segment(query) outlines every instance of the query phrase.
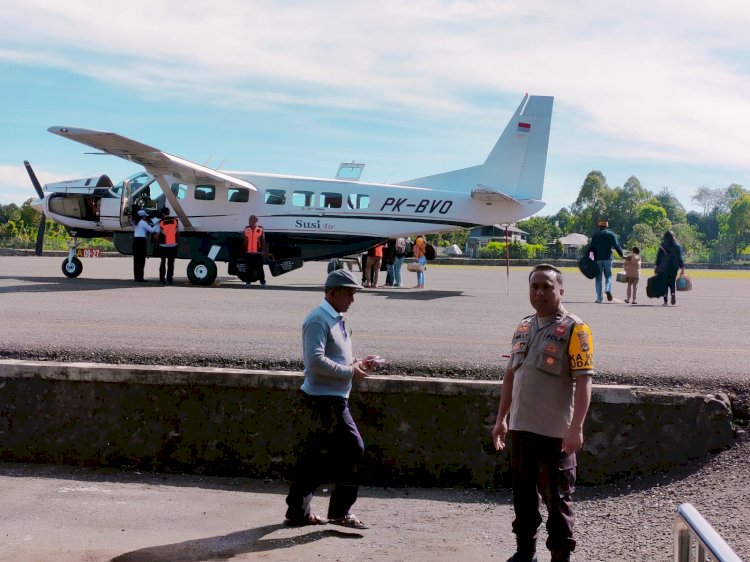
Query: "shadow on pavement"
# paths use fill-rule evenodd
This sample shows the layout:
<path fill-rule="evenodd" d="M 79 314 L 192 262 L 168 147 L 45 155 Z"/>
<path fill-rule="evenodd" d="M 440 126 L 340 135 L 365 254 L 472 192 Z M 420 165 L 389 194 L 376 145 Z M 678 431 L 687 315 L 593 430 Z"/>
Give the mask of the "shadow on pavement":
<path fill-rule="evenodd" d="M 357 533 L 350 533 L 328 528 L 290 537 L 263 539 L 267 535 L 286 527 L 281 524 L 273 524 L 220 536 L 191 540 L 179 543 L 144 548 L 123 554 L 112 559 L 111 562 L 159 562 L 177 560 L 184 562 L 197 562 L 201 561 L 229 559 L 241 554 L 263 552 L 308 544 L 329 537 L 345 539 L 362 539 L 364 535 Z"/>

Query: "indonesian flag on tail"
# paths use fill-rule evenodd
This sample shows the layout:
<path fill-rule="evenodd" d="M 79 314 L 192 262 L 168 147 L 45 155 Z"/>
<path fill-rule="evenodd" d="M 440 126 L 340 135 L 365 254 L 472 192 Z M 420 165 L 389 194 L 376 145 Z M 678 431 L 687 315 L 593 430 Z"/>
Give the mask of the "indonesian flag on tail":
<path fill-rule="evenodd" d="M 517 130 L 521 132 L 530 132 L 531 127 L 531 123 L 522 122 L 518 122 Z"/>

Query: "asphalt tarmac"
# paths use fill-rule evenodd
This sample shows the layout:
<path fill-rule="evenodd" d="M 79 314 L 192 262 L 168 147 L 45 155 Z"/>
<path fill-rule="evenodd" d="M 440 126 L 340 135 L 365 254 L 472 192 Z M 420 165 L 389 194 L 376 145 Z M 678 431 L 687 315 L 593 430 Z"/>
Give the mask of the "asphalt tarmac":
<path fill-rule="evenodd" d="M 175 286 L 161 286 L 158 282 L 158 260 L 149 259 L 145 271 L 151 283 L 132 283 L 132 260 L 125 258 L 85 259 L 82 277 L 67 280 L 61 273 L 59 257 L 0 257 L 0 309 L 6 321 L 0 323 L 0 355 L 9 358 L 40 358 L 125 363 L 177 364 L 301 370 L 300 324 L 307 313 L 321 301 L 327 263 L 308 263 L 301 269 L 268 280 L 268 288 L 247 288 L 235 277 L 226 276 L 226 264 L 219 264 L 219 277 L 213 287 L 191 286 L 184 275 L 185 262 L 177 261 Z M 614 301 L 595 304 L 594 285 L 576 270 L 565 270 L 564 305 L 591 325 L 595 343 L 597 382 L 637 384 L 666 387 L 684 386 L 741 392 L 750 387 L 750 291 L 750 272 L 693 272 L 694 290 L 678 294 L 678 305 L 663 307 L 660 299 L 646 299 L 643 278 L 637 305 L 624 304 L 625 284 L 613 283 Z M 532 313 L 527 294 L 528 267 L 512 268 L 508 277 L 504 268 L 475 266 L 429 266 L 425 290 L 381 288 L 359 292 L 348 314 L 354 331 L 355 354 L 377 353 L 387 360 L 384 373 L 499 380 L 513 330 L 521 318 Z M 403 270 L 405 285 L 415 285 L 415 274 Z"/>

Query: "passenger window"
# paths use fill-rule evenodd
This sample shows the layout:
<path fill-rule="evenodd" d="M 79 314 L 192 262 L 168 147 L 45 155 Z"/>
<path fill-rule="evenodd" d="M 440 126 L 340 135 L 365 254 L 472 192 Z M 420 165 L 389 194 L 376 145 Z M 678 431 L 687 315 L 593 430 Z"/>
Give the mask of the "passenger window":
<path fill-rule="evenodd" d="M 215 186 L 211 185 L 196 185 L 195 187 L 194 198 L 197 200 L 215 200 Z"/>
<path fill-rule="evenodd" d="M 265 190 L 264 199 L 265 203 L 271 205 L 284 205 L 286 202 L 286 194 L 285 190 L 271 189 Z"/>
<path fill-rule="evenodd" d="M 185 199 L 187 192 L 187 187 L 185 184 L 177 183 L 173 183 L 171 186 L 171 190 L 178 200 Z"/>
<path fill-rule="evenodd" d="M 227 198 L 229 202 L 249 202 L 249 190 L 245 188 L 234 187 L 230 187 L 227 191 Z"/>
<path fill-rule="evenodd" d="M 369 208 L 370 196 L 366 194 L 350 194 L 347 199 L 347 204 L 348 208 L 353 209 L 364 209 Z"/>
<path fill-rule="evenodd" d="M 320 194 L 320 206 L 324 208 L 342 208 L 342 195 L 338 193 L 324 192 Z"/>
<path fill-rule="evenodd" d="M 292 205 L 299 207 L 309 207 L 313 206 L 314 202 L 314 192 L 310 191 L 294 191 L 292 197 Z"/>

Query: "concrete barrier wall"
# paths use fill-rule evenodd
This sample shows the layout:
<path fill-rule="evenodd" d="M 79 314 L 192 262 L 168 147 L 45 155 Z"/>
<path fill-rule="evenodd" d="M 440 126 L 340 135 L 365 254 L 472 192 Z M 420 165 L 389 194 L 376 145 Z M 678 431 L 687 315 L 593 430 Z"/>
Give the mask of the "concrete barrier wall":
<path fill-rule="evenodd" d="M 40 362 L 0 361 L 0 459 L 7 461 L 122 467 L 156 471 L 280 478 L 287 476 L 298 434 L 301 374 L 250 370 Z M 363 482 L 374 485 L 463 486 L 493 487 L 507 484 L 509 472 L 508 452 L 495 453 L 490 440 L 501 388 L 497 382 L 425 378 L 373 376 L 353 391 L 350 403 L 366 445 Z M 579 483 L 596 483 L 661 470 L 733 444 L 731 408 L 726 396 L 651 391 L 644 388 L 617 386 L 594 386 L 591 409 L 585 427 L 585 449 L 579 454 Z"/>

